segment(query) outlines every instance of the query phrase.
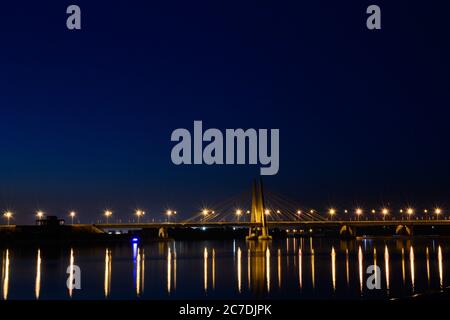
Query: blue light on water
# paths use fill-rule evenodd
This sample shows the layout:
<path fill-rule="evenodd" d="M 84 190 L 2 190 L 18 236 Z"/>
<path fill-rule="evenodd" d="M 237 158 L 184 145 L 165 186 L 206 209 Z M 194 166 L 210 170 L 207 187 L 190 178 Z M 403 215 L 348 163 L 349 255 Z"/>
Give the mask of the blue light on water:
<path fill-rule="evenodd" d="M 132 246 L 133 252 L 133 260 L 136 261 L 137 257 L 138 246 L 136 242 L 133 242 Z"/>
<path fill-rule="evenodd" d="M 132 240 L 133 243 L 135 243 L 139 242 L 139 239 L 137 237 L 133 237 Z"/>

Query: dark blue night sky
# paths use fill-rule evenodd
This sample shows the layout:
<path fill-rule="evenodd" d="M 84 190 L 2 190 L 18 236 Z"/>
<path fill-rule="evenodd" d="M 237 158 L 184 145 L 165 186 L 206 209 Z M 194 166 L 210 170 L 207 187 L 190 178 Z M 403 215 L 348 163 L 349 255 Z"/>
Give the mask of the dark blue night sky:
<path fill-rule="evenodd" d="M 267 189 L 285 195 L 305 207 L 399 206 L 412 205 L 418 208 L 437 205 L 449 208 L 450 176 L 449 108 L 450 104 L 450 3 L 446 1 L 191 1 L 40 1 L 5 2 L 0 9 L 0 210 L 14 210 L 18 222 L 31 222 L 36 208 L 59 216 L 73 208 L 85 222 L 95 221 L 105 207 L 124 217 L 140 206 L 156 217 L 167 208 L 175 208 L 186 217 L 206 204 L 213 204 L 250 188 L 252 178 L 259 176 L 259 166 L 174 166 L 170 160 L 171 132 L 177 128 L 192 128 L 194 120 L 202 120 L 206 128 L 279 128 L 281 141 L 279 174 L 265 179 Z M 369 31 L 365 26 L 368 4 L 379 4 L 382 11 L 382 31 Z M 66 30 L 66 7 L 71 4 L 80 5 L 82 12 L 82 31 Z"/>

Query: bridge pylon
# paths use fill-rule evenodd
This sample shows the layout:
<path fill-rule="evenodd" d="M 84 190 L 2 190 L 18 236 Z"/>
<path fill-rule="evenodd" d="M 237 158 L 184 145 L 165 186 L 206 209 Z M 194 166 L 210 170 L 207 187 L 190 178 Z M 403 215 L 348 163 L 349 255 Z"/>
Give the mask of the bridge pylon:
<path fill-rule="evenodd" d="M 264 197 L 262 180 L 260 179 L 259 183 L 255 180 L 253 181 L 252 192 L 251 222 L 258 224 L 255 226 L 251 226 L 249 229 L 249 235 L 245 238 L 248 240 L 270 240 L 273 238 L 269 235 L 267 222 L 265 212 Z"/>

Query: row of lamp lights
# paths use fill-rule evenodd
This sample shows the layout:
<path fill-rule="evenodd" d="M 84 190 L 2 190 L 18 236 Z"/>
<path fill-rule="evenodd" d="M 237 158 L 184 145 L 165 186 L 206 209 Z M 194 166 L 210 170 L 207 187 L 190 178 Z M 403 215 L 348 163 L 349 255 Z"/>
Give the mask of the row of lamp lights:
<path fill-rule="evenodd" d="M 13 216 L 13 214 L 11 211 L 8 211 L 4 212 L 3 217 L 8 220 L 7 221 L 8 225 L 10 224 L 10 220 Z M 134 212 L 138 219 L 138 223 L 140 222 L 140 218 L 145 215 L 145 211 L 138 209 Z M 109 222 L 109 218 L 114 214 L 111 210 L 105 210 L 104 213 L 105 218 L 106 216 L 107 223 Z M 170 210 L 166 210 L 166 214 L 169 220 L 171 216 L 178 214 L 177 213 L 177 211 Z M 37 211 L 36 214 L 36 218 L 40 220 L 41 219 L 43 219 L 45 215 L 43 211 Z M 74 223 L 74 219 L 76 216 L 76 212 L 72 210 L 69 214 L 72 224 Z"/>
<path fill-rule="evenodd" d="M 415 214 L 415 210 L 414 209 L 409 207 L 409 208 L 404 209 L 400 209 L 399 212 L 401 214 L 405 214 L 405 213 L 410 217 Z M 337 214 L 337 210 L 333 208 L 331 208 L 327 211 L 331 218 Z M 358 218 L 363 215 L 364 212 L 362 208 L 358 208 L 354 211 Z M 383 216 L 383 218 L 390 214 L 390 210 L 387 208 L 380 209 Z M 435 208 L 433 213 L 437 216 L 441 215 L 443 211 L 442 210 L 441 208 Z M 375 214 L 378 212 L 374 209 L 372 209 L 370 213 Z M 427 214 L 429 213 L 428 209 L 424 209 L 423 213 Z M 344 209 L 344 213 L 349 213 L 349 211 Z M 301 214 L 301 211 L 297 211 L 298 214 Z M 310 213 L 314 213 L 313 209 Z"/>
<path fill-rule="evenodd" d="M 406 210 L 400 209 L 399 213 L 404 214 L 405 212 L 408 216 L 412 216 L 416 211 L 412 208 L 407 208 Z M 139 209 L 134 212 L 138 219 L 138 223 L 140 222 L 140 218 L 145 215 L 145 211 Z M 13 215 L 14 214 L 10 211 L 7 211 L 2 215 L 8 220 L 8 226 Z M 104 210 L 104 215 L 106 218 L 108 224 L 109 220 L 113 213 L 109 210 Z M 331 208 L 327 211 L 331 218 L 337 214 L 337 209 Z M 202 213 L 204 217 L 208 216 L 210 214 L 215 214 L 215 211 L 211 211 L 207 209 L 203 209 Z M 170 219 L 172 216 L 177 214 L 177 211 L 167 210 L 166 215 L 170 221 Z M 363 215 L 363 208 L 358 208 L 354 211 L 358 218 Z M 391 212 L 386 208 L 384 208 L 380 211 L 384 218 L 386 216 Z M 442 213 L 442 209 L 438 208 L 434 208 L 434 213 L 437 217 Z M 242 209 L 237 209 L 235 213 L 239 220 L 243 213 Z M 68 214 L 71 218 L 73 224 L 76 213 L 75 211 L 72 211 Z M 42 219 L 44 216 L 44 212 L 38 211 L 36 215 L 38 219 Z M 265 213 L 266 215 L 270 215 L 271 211 L 266 208 Z M 301 216 L 302 211 L 298 209 L 297 214 Z M 371 212 L 376 215 L 376 210 L 372 209 Z M 426 215 L 429 211 L 425 208 L 424 212 Z M 276 210 L 277 214 L 281 213 L 280 210 Z M 310 210 L 311 215 L 316 211 Z M 344 213 L 348 214 L 348 210 L 344 210 Z M 250 214 L 250 211 L 246 211 L 247 214 Z"/>
<path fill-rule="evenodd" d="M 203 209 L 201 213 L 205 217 L 211 214 L 215 214 L 215 211 L 206 209 Z M 235 214 L 238 218 L 239 219 L 244 213 L 244 210 L 238 209 L 236 209 Z M 250 214 L 250 211 L 248 210 L 246 211 L 245 212 L 246 214 Z M 269 210 L 266 210 L 266 214 L 268 214 L 267 211 Z"/>
<path fill-rule="evenodd" d="M 136 217 L 137 215 L 137 219 L 138 223 L 140 223 L 140 219 L 147 213 L 145 211 L 138 209 L 135 212 Z M 169 221 L 171 217 L 177 214 L 177 211 L 172 210 L 168 209 L 165 213 L 168 219 Z M 109 219 L 112 215 L 113 214 L 112 211 L 108 210 L 105 210 L 104 213 L 105 218 L 106 216 L 107 223 L 109 223 Z"/>
<path fill-rule="evenodd" d="M 412 208 L 408 208 L 406 209 L 400 209 L 398 213 L 404 214 L 405 212 L 408 216 L 412 216 L 416 211 Z M 364 211 L 362 208 L 357 208 L 354 213 L 359 217 L 363 215 Z M 381 213 L 384 217 L 390 214 L 390 209 L 386 208 L 381 209 Z M 328 214 L 332 217 L 337 214 L 337 210 L 333 208 L 328 209 Z M 438 216 L 443 213 L 442 208 L 435 208 L 433 213 Z M 240 208 L 235 211 L 236 216 L 239 217 L 244 213 Z M 214 213 L 214 211 L 209 211 L 205 208 L 202 212 L 205 217 L 210 213 Z M 270 215 L 271 211 L 268 209 L 266 209 L 265 212 L 266 215 Z M 370 213 L 376 214 L 378 212 L 373 208 Z M 300 215 L 302 214 L 302 210 L 298 210 L 296 214 Z M 426 208 L 423 213 L 428 214 L 429 212 Z M 310 213 L 314 215 L 315 211 L 311 209 Z M 348 214 L 349 210 L 345 209 L 344 213 Z M 276 210 L 277 215 L 281 213 L 280 210 Z M 246 211 L 247 215 L 251 211 Z"/>
<path fill-rule="evenodd" d="M 147 213 L 145 211 L 138 209 L 135 211 L 135 215 L 137 216 L 138 223 L 140 223 L 140 219 Z M 169 221 L 171 217 L 177 214 L 177 211 L 172 210 L 168 209 L 165 213 L 168 219 Z M 109 210 L 105 210 L 104 215 L 106 217 L 107 221 L 107 223 L 109 222 L 109 218 L 111 217 L 113 213 Z"/>
<path fill-rule="evenodd" d="M 13 213 L 10 211 L 6 211 L 5 213 L 4 211 L 3 217 L 7 219 L 8 223 L 8 225 L 10 224 L 10 220 L 13 216 Z M 39 211 L 36 212 L 36 217 L 38 220 L 43 219 L 44 215 L 45 216 L 44 212 L 39 210 Z M 76 213 L 75 211 L 71 211 L 70 213 L 69 211 L 69 215 L 72 221 L 72 225 L 74 221 L 75 216 L 76 218 Z"/>

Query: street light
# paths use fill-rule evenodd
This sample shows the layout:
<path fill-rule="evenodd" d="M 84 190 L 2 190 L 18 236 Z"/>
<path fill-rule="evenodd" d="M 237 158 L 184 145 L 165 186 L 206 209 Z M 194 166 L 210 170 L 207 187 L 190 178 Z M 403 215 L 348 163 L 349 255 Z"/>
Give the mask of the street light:
<path fill-rule="evenodd" d="M 138 219 L 138 223 L 140 223 L 140 217 L 144 215 L 146 213 L 143 211 L 138 209 L 135 213 Z"/>
<path fill-rule="evenodd" d="M 330 208 L 332 209 L 329 209 L 329 214 L 332 221 L 334 215 L 336 214 L 336 210 L 334 208 Z"/>
<path fill-rule="evenodd" d="M 385 220 L 385 217 L 389 214 L 389 210 L 387 208 L 383 208 L 382 211 L 383 216 L 383 220 Z"/>
<path fill-rule="evenodd" d="M 43 212 L 39 210 L 40 211 L 37 211 L 36 215 L 39 220 L 43 218 L 44 214 L 44 212 Z"/>
<path fill-rule="evenodd" d="M 170 222 L 170 217 L 175 213 L 171 210 L 166 210 L 166 214 L 168 218 L 167 217 L 168 220 L 166 221 Z"/>
<path fill-rule="evenodd" d="M 4 213 L 4 216 L 7 220 L 7 224 L 10 225 L 10 220 L 12 216 L 12 212 L 8 211 Z"/>
<path fill-rule="evenodd" d="M 428 209 L 424 209 L 423 212 L 424 212 L 425 220 L 428 220 Z"/>
<path fill-rule="evenodd" d="M 442 212 L 443 211 L 439 208 L 436 208 L 435 211 L 434 211 L 437 217 L 437 220 L 439 216 Z"/>
<path fill-rule="evenodd" d="M 204 222 L 206 218 L 209 213 L 209 210 L 207 209 L 203 209 L 202 212 L 203 217 L 202 219 Z"/>
<path fill-rule="evenodd" d="M 414 210 L 411 208 L 409 208 L 407 209 L 408 219 L 410 219 L 410 217 L 414 214 Z"/>
<path fill-rule="evenodd" d="M 363 214 L 363 210 L 361 208 L 357 208 L 356 211 L 357 219 L 359 220 L 361 215 Z"/>
<path fill-rule="evenodd" d="M 110 210 L 106 210 L 104 213 L 104 214 L 106 218 L 107 224 L 109 223 L 109 217 L 112 216 L 112 212 Z"/>
<path fill-rule="evenodd" d="M 242 210 L 238 209 L 237 209 L 235 213 L 237 217 L 237 218 L 239 222 L 240 217 L 242 214 Z"/>
<path fill-rule="evenodd" d="M 76 212 L 72 211 L 69 213 L 69 214 L 71 218 L 71 220 L 72 226 L 74 223 L 74 217 L 76 216 Z"/>
<path fill-rule="evenodd" d="M 270 215 L 270 210 L 266 209 L 264 213 L 266 214 L 264 215 Z"/>

